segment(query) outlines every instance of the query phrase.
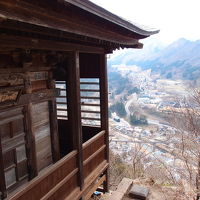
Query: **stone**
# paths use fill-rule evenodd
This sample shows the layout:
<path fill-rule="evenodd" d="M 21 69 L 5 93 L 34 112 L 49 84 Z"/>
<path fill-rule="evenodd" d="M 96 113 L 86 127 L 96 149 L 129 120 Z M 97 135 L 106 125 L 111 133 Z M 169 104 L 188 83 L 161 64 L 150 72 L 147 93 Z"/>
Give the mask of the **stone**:
<path fill-rule="evenodd" d="M 122 193 L 124 194 L 128 193 L 127 192 L 130 188 L 132 186 L 133 180 L 128 178 L 123 178 L 121 182 L 119 184 L 117 188 L 117 191 Z"/>
<path fill-rule="evenodd" d="M 122 200 L 125 194 L 127 194 L 127 192 L 130 188 L 132 186 L 133 180 L 128 178 L 123 178 L 121 182 L 119 184 L 116 191 L 115 191 L 109 196 L 104 199 L 107 200 Z"/>
<path fill-rule="evenodd" d="M 139 200 L 146 200 L 148 196 L 149 192 L 149 189 L 145 187 L 137 185 L 134 185 L 129 192 L 129 197 L 138 199 Z"/>

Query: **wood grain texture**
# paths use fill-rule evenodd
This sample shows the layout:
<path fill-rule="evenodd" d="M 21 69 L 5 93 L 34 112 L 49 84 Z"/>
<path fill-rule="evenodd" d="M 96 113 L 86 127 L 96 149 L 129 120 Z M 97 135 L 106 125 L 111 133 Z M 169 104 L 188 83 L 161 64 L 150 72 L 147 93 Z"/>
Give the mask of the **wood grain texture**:
<path fill-rule="evenodd" d="M 49 105 L 48 101 L 45 102 L 33 104 L 32 111 L 32 121 L 33 133 L 35 137 L 36 149 L 37 165 L 38 171 L 40 171 L 51 164 L 52 164 L 52 157 L 51 138 L 50 128 L 49 109 Z"/>
<path fill-rule="evenodd" d="M 46 89 L 44 90 L 39 91 L 29 94 L 24 94 L 20 96 L 18 103 L 18 105 L 23 105 L 25 104 L 38 102 L 48 100 L 59 95 L 59 89 Z"/>
<path fill-rule="evenodd" d="M 65 197 L 69 195 L 77 186 L 77 171 L 76 160 L 77 152 L 73 151 L 65 157 L 52 166 L 48 168 L 45 171 L 30 182 L 23 188 L 15 194 L 14 193 L 11 197 L 10 195 L 10 200 L 24 200 L 31 199 L 29 200 L 44 199 L 65 199 L 62 197 Z"/>
<path fill-rule="evenodd" d="M 26 144 L 26 134 L 24 126 L 24 122 L 23 107 L 19 107 L 18 109 L 11 109 L 6 112 L 1 112 L 0 116 L 1 116 L 2 121 L 1 119 L 0 129 L 0 133 L 1 141 L 0 140 L 1 148 L 1 155 L 0 157 L 2 158 L 1 165 L 3 167 L 3 171 L 0 172 L 4 174 L 4 179 L 2 178 L 1 180 L 3 184 L 4 182 L 6 186 L 6 190 L 8 193 L 10 192 L 15 188 L 23 184 L 26 179 L 27 181 L 28 173 L 27 167 Z"/>
<path fill-rule="evenodd" d="M 58 161 L 60 158 L 61 157 L 60 152 L 59 138 L 58 127 L 57 112 L 57 108 L 56 99 L 54 96 L 53 98 L 50 102 L 49 100 L 49 115 L 50 121 L 51 139 L 52 155 L 53 161 L 54 163 Z M 48 88 L 51 89 L 55 89 L 56 85 L 55 80 L 53 78 L 53 73 L 51 70 L 48 75 Z"/>
<path fill-rule="evenodd" d="M 75 33 L 79 35 L 85 35 L 90 37 L 112 42 L 123 45 L 133 45 L 138 43 L 138 39 L 147 37 L 148 36 L 143 36 L 127 30 L 125 31 L 123 27 L 120 27 L 108 21 L 98 18 L 97 16 L 72 6 L 66 6 L 66 7 L 61 4 L 57 4 L 53 1 L 49 2 L 48 3 L 44 1 L 35 3 L 35 1 L 21 1 L 16 4 L 16 0 L 7 0 L 0 3 L 0 12 L 9 19 L 17 20 L 20 21 L 40 26 L 46 27 L 71 33 Z"/>
<path fill-rule="evenodd" d="M 29 100 L 24 107 L 24 121 L 25 125 L 24 129 L 27 134 L 26 137 L 27 144 L 26 147 L 27 151 L 28 167 L 29 180 L 33 179 L 34 177 L 38 175 L 37 161 L 36 156 L 36 147 L 35 138 L 32 125 L 33 121 L 32 114 L 32 104 Z M 32 90 L 29 77 L 27 71 L 25 74 L 25 91 L 26 95 L 31 95 L 32 91 Z"/>
<path fill-rule="evenodd" d="M 71 125 L 71 133 L 73 136 L 73 143 L 74 149 L 77 149 L 78 153 L 77 165 L 79 170 L 78 175 L 78 180 L 80 188 L 82 189 L 83 185 L 83 169 L 82 148 L 82 135 L 81 114 L 80 93 L 80 75 L 79 56 L 79 52 L 72 52 L 70 55 L 70 63 L 68 67 L 68 75 L 67 79 L 68 81 L 67 83 L 68 87 L 67 91 L 68 97 L 67 99 L 68 115 L 69 124 Z"/>
<path fill-rule="evenodd" d="M 84 45 L 76 44 L 64 42 L 52 41 L 41 39 L 32 39 L 27 37 L 17 36 L 11 36 L 5 35 L 7 36 L 1 35 L 0 40 L 0 47 L 3 48 L 9 47 L 12 48 L 34 49 L 45 50 L 64 51 L 74 51 L 78 50 L 81 52 L 98 53 L 102 53 L 106 51 L 104 49 L 99 47 L 95 47 Z"/>
<path fill-rule="evenodd" d="M 106 149 L 105 154 L 107 162 L 109 162 L 109 126 L 108 121 L 109 123 L 108 112 L 108 85 L 107 70 L 107 66 L 106 55 L 105 54 L 101 54 L 100 57 L 100 95 L 101 113 L 101 126 L 102 130 L 105 130 L 105 139 Z M 106 180 L 104 183 L 104 188 L 107 193 L 109 190 L 109 182 L 108 169 L 106 169 Z"/>
<path fill-rule="evenodd" d="M 1 139 L 1 134 L 0 137 L 0 164 L 1 162 L 0 167 L 0 181 L 1 179 L 0 184 L 0 193 L 1 191 L 0 198 L 4 199 L 2 198 L 5 198 L 7 196 L 6 187 L 5 179 L 4 168 L 3 158 L 2 154 Z M 0 128 L 1 130 L 1 126 Z"/>

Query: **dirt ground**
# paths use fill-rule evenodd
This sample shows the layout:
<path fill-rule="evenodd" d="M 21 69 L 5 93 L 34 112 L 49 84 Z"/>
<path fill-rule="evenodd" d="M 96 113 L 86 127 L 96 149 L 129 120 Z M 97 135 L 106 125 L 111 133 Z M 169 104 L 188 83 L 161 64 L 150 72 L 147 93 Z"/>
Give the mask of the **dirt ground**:
<path fill-rule="evenodd" d="M 193 200 L 187 198 L 181 197 L 182 195 L 181 191 L 176 187 L 170 187 L 164 186 L 162 187 L 158 185 L 152 184 L 150 180 L 135 180 L 134 179 L 133 184 L 141 185 L 141 186 L 149 188 L 150 192 L 147 200 Z M 100 197 L 95 198 L 95 200 L 104 200 L 104 199 L 108 200 L 110 194 L 106 194 Z M 124 200 L 129 200 L 132 199 L 128 197 L 128 195 L 125 195 L 123 199 Z"/>

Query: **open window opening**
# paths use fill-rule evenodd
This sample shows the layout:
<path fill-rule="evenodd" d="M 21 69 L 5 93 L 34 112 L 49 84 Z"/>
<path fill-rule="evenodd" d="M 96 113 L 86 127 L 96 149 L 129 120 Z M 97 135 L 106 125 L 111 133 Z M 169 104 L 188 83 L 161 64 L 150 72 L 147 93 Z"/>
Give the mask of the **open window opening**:
<path fill-rule="evenodd" d="M 80 101 L 81 107 L 79 111 L 81 115 L 82 139 L 83 143 L 91 138 L 101 131 L 101 121 L 100 88 L 99 55 L 95 54 L 81 53 L 79 55 L 80 77 L 79 84 L 78 86 L 80 90 Z M 55 74 L 56 82 L 56 86 L 60 91 L 60 96 L 56 100 L 57 117 L 58 123 L 58 127 L 60 143 L 60 151 L 62 156 L 67 154 L 74 149 L 73 144 L 73 137 L 70 124 L 70 120 L 71 118 L 69 110 L 72 112 L 70 105 L 70 102 L 73 101 L 68 94 L 74 91 L 69 80 L 70 78 L 70 69 L 69 71 L 70 63 L 70 56 L 66 56 L 65 63 L 62 64 L 62 73 L 58 73 L 57 70 Z"/>
<path fill-rule="evenodd" d="M 99 78 L 82 78 L 80 79 L 81 107 L 81 116 L 82 124 L 83 138 L 83 142 L 85 142 L 100 132 L 101 121 L 100 102 L 100 87 Z"/>
<path fill-rule="evenodd" d="M 56 102 L 57 114 L 57 119 L 60 120 L 58 119 L 68 120 L 67 105 L 67 93 L 66 89 L 67 85 L 66 86 L 66 81 L 56 81 L 56 88 L 60 90 L 60 94 L 59 97 L 56 98 Z"/>

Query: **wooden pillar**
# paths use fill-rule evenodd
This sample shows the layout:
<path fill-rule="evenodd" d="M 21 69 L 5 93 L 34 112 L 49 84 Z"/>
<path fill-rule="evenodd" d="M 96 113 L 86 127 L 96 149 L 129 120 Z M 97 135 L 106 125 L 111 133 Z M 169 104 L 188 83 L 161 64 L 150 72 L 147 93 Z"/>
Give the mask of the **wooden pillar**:
<path fill-rule="evenodd" d="M 105 132 L 106 136 L 105 135 L 106 153 L 105 157 L 107 161 L 108 163 L 109 161 L 109 133 L 108 114 L 108 88 L 107 69 L 107 61 L 106 56 L 105 54 L 101 54 L 100 57 L 100 97 L 101 115 L 101 129 L 106 131 Z M 109 190 L 109 181 L 108 170 L 107 168 L 105 175 L 106 173 L 106 180 L 104 183 L 104 188 L 105 192 L 108 192 Z"/>
<path fill-rule="evenodd" d="M 35 138 L 32 125 L 32 103 L 27 103 L 29 104 L 25 105 L 24 112 L 25 125 L 26 139 L 27 142 L 26 147 L 27 153 L 28 163 L 29 179 L 33 179 L 34 177 L 38 175 L 37 161 L 36 154 L 36 149 Z M 26 75 L 25 86 L 25 90 L 27 94 L 31 94 L 32 93 L 31 84 L 27 73 Z"/>
<path fill-rule="evenodd" d="M 50 102 L 49 100 L 49 111 L 50 121 L 51 139 L 52 153 L 53 161 L 54 163 L 58 161 L 60 158 L 60 150 L 59 146 L 58 131 L 57 113 L 56 103 L 56 99 L 54 96 L 53 98 Z M 55 81 L 53 80 L 53 76 L 52 72 L 49 72 L 49 78 L 48 85 L 49 89 L 54 89 L 55 87 Z"/>
<path fill-rule="evenodd" d="M 0 199 L 2 199 L 6 198 L 7 194 L 6 189 L 5 177 L 4 170 L 3 157 L 2 153 L 2 149 L 1 136 L 0 137 Z"/>
<path fill-rule="evenodd" d="M 82 133 L 81 116 L 81 112 L 80 91 L 80 77 L 79 56 L 79 52 L 71 52 L 69 58 L 69 65 L 67 69 L 67 91 L 68 111 L 68 118 L 70 126 L 71 133 L 73 136 L 73 148 L 78 151 L 77 166 L 78 164 L 78 184 L 82 190 L 84 182 L 83 177 L 83 167 L 82 146 Z"/>

